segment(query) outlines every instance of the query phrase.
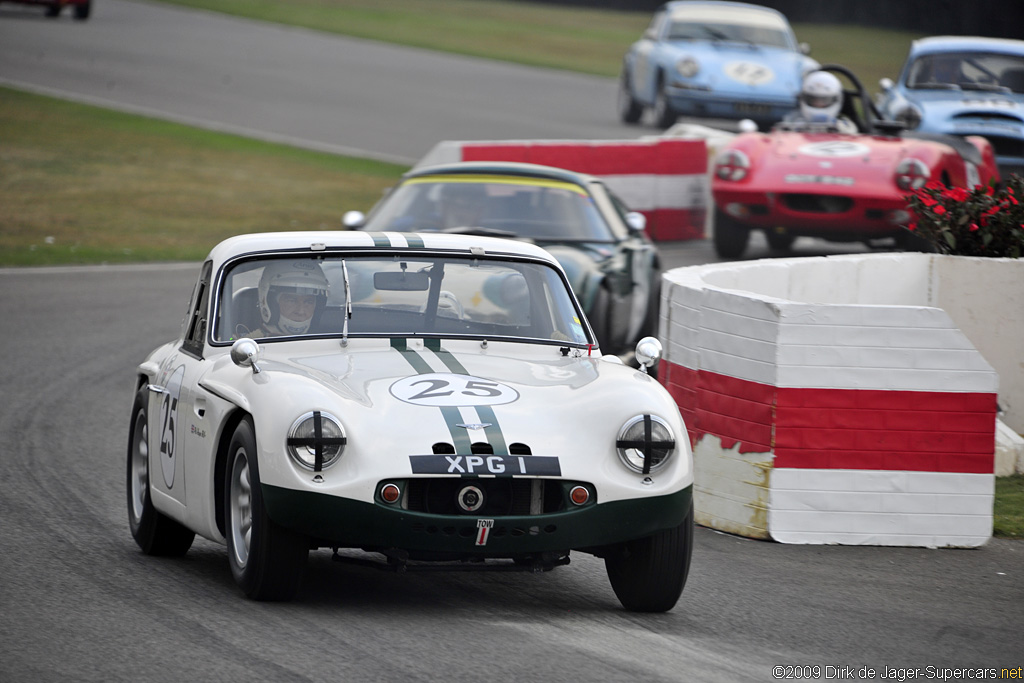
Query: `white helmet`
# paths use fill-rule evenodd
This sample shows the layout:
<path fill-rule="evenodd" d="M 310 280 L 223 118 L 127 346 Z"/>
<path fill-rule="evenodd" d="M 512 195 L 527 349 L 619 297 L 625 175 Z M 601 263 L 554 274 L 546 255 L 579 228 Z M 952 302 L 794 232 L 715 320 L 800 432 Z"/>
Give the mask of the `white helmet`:
<path fill-rule="evenodd" d="M 308 259 L 285 259 L 270 262 L 264 269 L 258 287 L 259 302 L 262 321 L 266 327 L 275 326 L 285 334 L 304 334 L 319 316 L 326 304 L 329 283 L 318 262 Z M 313 295 L 317 297 L 315 312 L 308 321 L 294 321 L 281 316 L 277 298 L 284 292 L 305 295 Z"/>
<path fill-rule="evenodd" d="M 843 100 L 842 87 L 838 78 L 829 72 L 821 71 L 815 71 L 805 77 L 800 95 L 800 108 L 803 116 L 807 121 L 814 122 L 830 123 L 835 121 L 842 106 Z"/>

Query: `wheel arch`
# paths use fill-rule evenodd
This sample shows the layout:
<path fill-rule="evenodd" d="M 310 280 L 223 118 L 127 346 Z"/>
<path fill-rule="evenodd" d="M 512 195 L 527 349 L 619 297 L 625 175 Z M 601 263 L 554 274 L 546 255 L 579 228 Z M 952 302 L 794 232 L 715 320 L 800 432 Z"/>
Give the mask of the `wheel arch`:
<path fill-rule="evenodd" d="M 224 513 L 225 483 L 228 463 L 230 442 L 239 424 L 248 417 L 252 421 L 252 415 L 247 411 L 237 407 L 226 415 L 222 423 L 222 428 L 218 438 L 213 467 L 213 476 L 214 512 L 217 529 L 222 535 L 226 535 L 226 525 Z"/>

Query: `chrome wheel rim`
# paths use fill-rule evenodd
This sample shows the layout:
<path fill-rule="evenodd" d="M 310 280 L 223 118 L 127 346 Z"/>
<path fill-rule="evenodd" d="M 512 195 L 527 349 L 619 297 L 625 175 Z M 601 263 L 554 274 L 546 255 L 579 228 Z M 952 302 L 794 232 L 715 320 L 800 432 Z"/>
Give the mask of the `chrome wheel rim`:
<path fill-rule="evenodd" d="M 140 410 L 137 414 L 133 432 L 134 436 L 131 461 L 131 512 L 134 524 L 139 524 L 143 514 L 148 492 L 148 426 L 145 411 Z"/>
<path fill-rule="evenodd" d="M 245 567 L 249 554 L 252 525 L 252 502 L 250 473 L 247 458 L 244 449 L 239 449 L 235 456 L 230 477 L 230 531 L 234 558 L 238 567 Z"/>

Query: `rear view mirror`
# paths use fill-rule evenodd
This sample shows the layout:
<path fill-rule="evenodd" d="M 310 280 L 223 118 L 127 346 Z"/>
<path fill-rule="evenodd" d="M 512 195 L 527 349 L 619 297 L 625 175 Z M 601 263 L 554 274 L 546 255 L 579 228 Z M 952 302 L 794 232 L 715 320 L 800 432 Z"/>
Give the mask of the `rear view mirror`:
<path fill-rule="evenodd" d="M 403 271 L 404 272 L 378 272 L 374 273 L 374 286 L 377 290 L 394 291 L 426 291 L 429 287 L 429 275 L 425 272 L 417 272 L 411 273 Z"/>

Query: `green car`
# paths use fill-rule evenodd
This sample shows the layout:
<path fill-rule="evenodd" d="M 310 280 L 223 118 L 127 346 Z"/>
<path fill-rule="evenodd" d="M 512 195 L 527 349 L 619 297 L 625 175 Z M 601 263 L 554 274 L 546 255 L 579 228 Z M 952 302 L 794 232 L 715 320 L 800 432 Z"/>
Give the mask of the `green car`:
<path fill-rule="evenodd" d="M 366 215 L 356 211 L 347 212 L 342 222 L 350 229 L 378 232 L 444 232 L 513 238 L 537 244 L 552 254 L 563 268 L 604 352 L 617 354 L 629 351 L 639 339 L 657 333 L 660 292 L 660 265 L 656 247 L 645 232 L 645 216 L 632 211 L 597 177 L 541 165 L 506 162 L 460 162 L 413 169 Z"/>

